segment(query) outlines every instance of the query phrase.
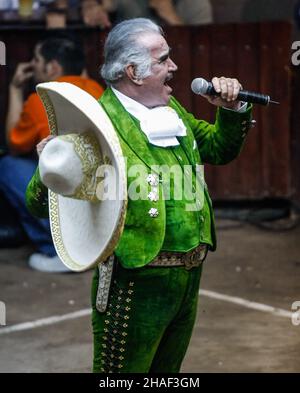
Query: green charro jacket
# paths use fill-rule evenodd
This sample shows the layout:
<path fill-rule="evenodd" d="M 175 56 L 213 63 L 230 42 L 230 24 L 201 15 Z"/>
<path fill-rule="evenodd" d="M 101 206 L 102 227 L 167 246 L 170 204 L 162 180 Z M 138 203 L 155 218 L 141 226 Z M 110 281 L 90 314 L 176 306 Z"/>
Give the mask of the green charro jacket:
<path fill-rule="evenodd" d="M 187 132 L 186 137 L 178 137 L 179 143 L 184 150 L 194 170 L 196 170 L 196 165 L 201 165 L 207 163 L 215 165 L 223 165 L 228 163 L 238 156 L 244 143 L 246 135 L 251 125 L 251 118 L 252 108 L 250 104 L 245 113 L 240 113 L 219 108 L 218 107 L 215 124 L 210 124 L 203 120 L 197 120 L 180 105 L 176 99 L 172 97 L 169 104 L 177 113 L 186 126 Z M 158 201 L 144 200 L 140 199 L 134 200 L 129 198 L 124 229 L 115 251 L 116 255 L 123 266 L 127 268 L 141 267 L 153 260 L 160 251 L 164 240 L 166 224 L 166 212 L 161 181 L 158 183 L 159 195 Z M 102 96 L 100 102 L 113 124 L 118 135 L 124 157 L 127 159 L 127 168 L 136 165 L 140 166 L 145 174 L 141 181 L 145 183 L 140 185 L 151 189 L 147 181 L 147 175 L 154 174 L 153 166 L 157 165 L 151 151 L 156 148 L 148 143 L 138 124 L 124 108 L 110 88 L 108 88 Z M 40 217 L 48 217 L 47 188 L 40 182 L 38 169 L 27 187 L 26 198 L 27 206 L 31 213 Z M 212 251 L 216 250 L 216 239 L 212 205 L 206 186 L 204 191 L 211 215 L 211 236 L 213 243 Z M 136 178 L 127 174 L 128 190 Z M 156 208 L 158 212 L 157 217 L 151 217 L 148 211 L 152 208 Z"/>

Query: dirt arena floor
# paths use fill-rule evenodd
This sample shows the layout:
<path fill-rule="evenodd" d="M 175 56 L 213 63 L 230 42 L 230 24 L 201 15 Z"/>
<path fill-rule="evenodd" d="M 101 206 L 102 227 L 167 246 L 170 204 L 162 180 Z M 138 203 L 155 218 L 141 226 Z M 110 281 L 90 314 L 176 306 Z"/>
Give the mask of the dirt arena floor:
<path fill-rule="evenodd" d="M 300 372 L 300 325 L 292 324 L 292 319 L 300 322 L 300 317 L 295 319 L 292 310 L 292 303 L 300 300 L 300 227 L 289 231 L 279 232 L 272 232 L 260 229 L 248 224 L 235 227 L 223 225 L 223 221 L 218 221 L 218 238 L 219 244 L 217 252 L 211 253 L 206 261 L 202 279 L 197 322 L 189 349 L 182 368 L 182 372 Z M 0 372 L 91 372 L 92 340 L 89 311 L 90 303 L 90 285 L 92 273 L 55 275 L 36 272 L 29 269 L 26 261 L 32 250 L 29 245 L 18 249 L 0 249 L 0 300 L 6 304 L 6 326 L 0 327 Z"/>

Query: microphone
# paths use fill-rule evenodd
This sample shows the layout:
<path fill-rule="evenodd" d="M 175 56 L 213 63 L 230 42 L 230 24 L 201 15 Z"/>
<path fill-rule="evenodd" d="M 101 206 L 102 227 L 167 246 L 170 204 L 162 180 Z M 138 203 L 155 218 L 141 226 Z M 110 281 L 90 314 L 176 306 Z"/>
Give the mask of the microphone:
<path fill-rule="evenodd" d="M 238 95 L 237 99 L 241 101 L 257 104 L 264 105 L 269 105 L 269 103 L 278 104 L 280 103 L 278 102 L 270 100 L 270 96 L 254 92 L 247 91 L 245 90 L 241 90 Z M 197 78 L 192 81 L 191 87 L 192 91 L 196 94 L 203 95 L 220 96 L 220 93 L 217 93 L 213 86 L 212 82 L 209 82 L 202 78 Z"/>

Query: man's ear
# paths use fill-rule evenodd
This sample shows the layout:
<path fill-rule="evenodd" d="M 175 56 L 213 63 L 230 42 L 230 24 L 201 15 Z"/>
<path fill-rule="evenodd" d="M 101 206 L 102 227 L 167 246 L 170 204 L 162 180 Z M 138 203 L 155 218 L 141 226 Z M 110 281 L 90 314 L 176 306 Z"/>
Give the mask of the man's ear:
<path fill-rule="evenodd" d="M 63 76 L 63 69 L 61 65 L 55 60 L 53 59 L 46 64 L 46 71 L 48 75 L 50 80 L 56 79 L 62 76 Z"/>
<path fill-rule="evenodd" d="M 143 80 L 138 78 L 136 75 L 136 69 L 134 65 L 130 64 L 126 66 L 126 74 L 129 80 L 131 80 L 134 84 L 139 85 L 139 86 L 143 84 Z"/>

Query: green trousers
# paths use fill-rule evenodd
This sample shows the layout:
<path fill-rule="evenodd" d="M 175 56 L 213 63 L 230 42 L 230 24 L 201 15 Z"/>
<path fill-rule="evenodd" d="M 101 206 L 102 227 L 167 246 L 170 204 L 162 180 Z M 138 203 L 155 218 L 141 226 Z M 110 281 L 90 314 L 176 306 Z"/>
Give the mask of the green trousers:
<path fill-rule="evenodd" d="M 134 269 L 124 269 L 118 262 L 114 271 L 107 308 L 105 312 L 101 313 L 96 309 L 96 296 L 99 283 L 99 274 L 97 268 L 93 277 L 92 292 L 92 323 L 94 339 L 94 358 L 93 371 L 103 373 L 113 372 L 130 373 L 175 373 L 179 371 L 190 340 L 197 312 L 198 294 L 202 266 L 187 270 L 183 267 L 146 267 Z"/>

